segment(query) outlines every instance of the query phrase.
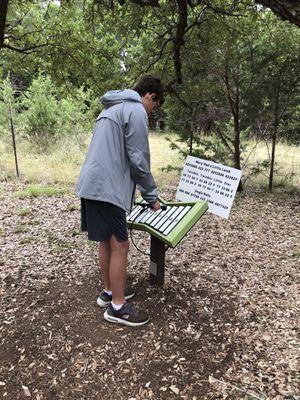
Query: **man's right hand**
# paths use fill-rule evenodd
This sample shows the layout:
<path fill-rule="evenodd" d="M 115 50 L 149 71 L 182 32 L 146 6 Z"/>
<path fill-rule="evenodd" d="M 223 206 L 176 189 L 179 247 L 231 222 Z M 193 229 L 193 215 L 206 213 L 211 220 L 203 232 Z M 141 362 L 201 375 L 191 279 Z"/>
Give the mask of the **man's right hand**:
<path fill-rule="evenodd" d="M 157 202 L 153 204 L 151 204 L 151 209 L 155 211 L 159 211 L 161 209 L 161 205 L 160 205 L 159 201 L 155 201 Z"/>

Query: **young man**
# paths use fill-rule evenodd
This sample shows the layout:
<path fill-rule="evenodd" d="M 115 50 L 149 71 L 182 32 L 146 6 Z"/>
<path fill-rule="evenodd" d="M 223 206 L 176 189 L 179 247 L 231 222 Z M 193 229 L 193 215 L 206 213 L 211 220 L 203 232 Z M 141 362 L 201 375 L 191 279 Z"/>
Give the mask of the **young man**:
<path fill-rule="evenodd" d="M 126 224 L 126 213 L 131 209 L 137 184 L 143 197 L 155 211 L 160 210 L 160 205 L 157 199 L 157 191 L 155 182 L 150 171 L 150 158 L 148 138 L 148 115 L 163 103 L 163 88 L 160 80 L 150 75 L 142 75 L 132 90 L 109 91 L 100 100 L 103 105 L 104 109 L 97 119 L 92 139 L 77 183 L 77 194 L 81 199 L 81 226 L 83 231 L 88 231 L 88 239 L 99 242 L 99 261 L 104 290 L 97 300 L 97 304 L 102 307 L 109 306 L 103 315 L 107 321 L 132 326 L 138 326 L 147 323 L 149 318 L 145 312 L 136 309 L 126 301 L 134 296 L 134 290 L 130 288 L 125 289 L 127 260 L 129 245 Z"/>

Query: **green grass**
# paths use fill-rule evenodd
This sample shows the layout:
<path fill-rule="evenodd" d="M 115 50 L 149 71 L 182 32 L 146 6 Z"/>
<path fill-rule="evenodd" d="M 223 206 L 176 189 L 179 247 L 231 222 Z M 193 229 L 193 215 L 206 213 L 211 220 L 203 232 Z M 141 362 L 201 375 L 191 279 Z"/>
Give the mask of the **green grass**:
<path fill-rule="evenodd" d="M 293 254 L 292 252 L 291 257 L 293 257 L 299 259 L 300 259 L 300 248 L 298 252 L 298 250 L 293 251 Z"/>
<path fill-rule="evenodd" d="M 22 216 L 26 216 L 30 214 L 31 213 L 30 209 L 26 208 L 20 208 L 18 211 L 18 215 L 22 217 Z"/>
<path fill-rule="evenodd" d="M 15 229 L 14 232 L 17 233 L 26 233 L 27 231 L 27 226 L 24 224 L 18 224 Z"/>
<path fill-rule="evenodd" d="M 183 165 L 183 161 L 179 156 L 177 150 L 172 150 L 168 141 L 167 142 L 167 138 L 175 140 L 175 134 L 170 134 L 158 135 L 154 133 L 150 133 L 149 138 L 150 149 L 151 155 L 151 167 L 152 173 L 159 187 L 162 188 L 169 186 L 170 184 L 177 185 L 179 182 L 180 177 L 180 173 L 175 170 L 167 172 L 161 169 L 166 168 L 170 165 L 181 168 Z"/>
<path fill-rule="evenodd" d="M 59 143 L 48 153 L 37 154 L 27 141 L 18 143 L 19 165 L 21 176 L 29 185 L 25 190 L 16 194 L 19 197 L 54 196 L 62 193 L 56 187 L 69 188 L 73 191 L 90 139 L 90 134 L 83 138 L 69 138 Z M 179 183 L 180 171 L 161 171 L 171 165 L 180 169 L 185 162 L 179 157 L 178 151 L 171 149 L 167 138 L 175 140 L 176 136 L 171 133 L 158 134 L 150 133 L 149 138 L 151 153 L 151 169 L 160 190 L 172 185 L 176 187 Z M 274 182 L 274 187 L 292 193 L 300 184 L 300 147 L 278 143 L 276 149 L 276 160 Z M 249 157 L 246 168 L 243 172 L 244 178 L 249 172 L 251 167 L 261 161 L 269 159 L 270 146 L 262 142 L 257 143 L 249 141 L 246 153 Z M 11 148 L 0 141 L 0 153 L 4 155 L 0 160 L 0 179 L 15 179 L 14 157 Z M 251 178 L 251 185 L 263 187 L 268 187 L 268 170 Z M 69 211 L 73 210 L 71 204 Z"/>
<path fill-rule="evenodd" d="M 33 240 L 33 238 L 26 236 L 25 236 L 20 239 L 20 243 L 23 244 L 31 243 Z"/>
<path fill-rule="evenodd" d="M 71 250 L 74 246 L 73 244 L 66 242 L 60 241 L 60 242 L 55 244 L 53 248 L 56 252 L 61 253 L 65 252 L 67 250 Z"/>
<path fill-rule="evenodd" d="M 31 184 L 37 184 L 42 182 L 51 185 L 58 185 L 68 187 L 73 186 L 76 182 L 79 172 L 85 156 L 90 139 L 89 134 L 85 138 L 79 141 L 72 138 L 66 139 L 56 145 L 50 153 L 37 154 L 28 142 L 23 141 L 18 144 L 19 169 L 21 173 L 21 177 Z M 162 173 L 161 169 L 171 164 L 181 165 L 182 164 L 178 159 L 177 151 L 171 150 L 166 137 L 176 137 L 173 135 L 158 135 L 150 132 L 149 138 L 151 153 L 152 172 L 158 184 L 164 186 L 179 179 L 178 173 L 174 172 L 168 173 Z M 0 141 L 0 153 L 5 155 L 0 160 L 0 180 L 4 178 L 10 180 L 15 179 L 15 167 L 13 154 L 10 148 Z M 32 196 L 36 196 L 32 193 L 25 192 L 23 197 Z M 43 195 L 48 195 L 46 191 Z"/>
<path fill-rule="evenodd" d="M 292 190 L 294 186 L 300 186 L 300 147 L 279 142 L 276 146 L 275 153 L 275 164 L 274 187 L 283 188 L 288 190 Z M 249 159 L 247 163 L 250 166 L 255 164 L 264 160 L 270 160 L 271 147 L 270 143 L 249 141 L 248 143 L 247 152 Z M 264 174 L 260 174 L 252 180 L 253 182 L 262 186 L 266 186 L 268 183 L 268 174 L 267 170 Z"/>
<path fill-rule="evenodd" d="M 58 144 L 48 153 L 37 153 L 28 142 L 22 141 L 17 144 L 18 161 L 21 178 L 25 179 L 30 184 L 37 184 L 42 182 L 47 184 L 64 186 L 68 186 L 74 184 L 84 157 L 88 141 L 88 137 L 84 146 L 78 143 L 73 139 L 66 140 Z M 0 180 L 4 178 L 11 180 L 16 178 L 14 159 L 13 153 L 11 148 L 0 141 Z"/>
<path fill-rule="evenodd" d="M 79 229 L 75 229 L 72 231 L 72 235 L 73 237 L 78 236 L 81 234 L 81 230 Z"/>
<path fill-rule="evenodd" d="M 71 204 L 69 205 L 68 206 L 68 211 L 73 211 L 77 210 L 77 206 L 75 204 Z"/>
<path fill-rule="evenodd" d="M 65 191 L 56 187 L 50 186 L 30 185 L 23 189 L 25 190 L 15 192 L 14 195 L 15 196 L 19 198 L 37 197 L 42 196 L 55 196 L 64 193 Z"/>
<path fill-rule="evenodd" d="M 72 249 L 74 246 L 75 245 L 64 240 L 62 240 L 58 237 L 51 231 L 47 231 L 47 235 L 48 243 L 55 251 L 59 252 L 63 252 L 66 250 Z"/>

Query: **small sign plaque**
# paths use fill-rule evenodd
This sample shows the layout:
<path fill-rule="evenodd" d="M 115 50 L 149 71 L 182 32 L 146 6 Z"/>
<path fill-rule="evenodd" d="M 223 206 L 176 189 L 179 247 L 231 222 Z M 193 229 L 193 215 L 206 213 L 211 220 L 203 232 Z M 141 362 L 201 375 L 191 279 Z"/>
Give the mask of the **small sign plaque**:
<path fill-rule="evenodd" d="M 208 211 L 224 218 L 228 218 L 236 192 L 243 171 L 231 167 L 198 158 L 192 156 L 188 156 L 183 169 L 176 196 L 176 199 L 182 201 L 207 201 L 209 206 Z"/>
<path fill-rule="evenodd" d="M 155 262 L 151 261 L 150 262 L 150 274 L 157 276 L 157 264 Z"/>

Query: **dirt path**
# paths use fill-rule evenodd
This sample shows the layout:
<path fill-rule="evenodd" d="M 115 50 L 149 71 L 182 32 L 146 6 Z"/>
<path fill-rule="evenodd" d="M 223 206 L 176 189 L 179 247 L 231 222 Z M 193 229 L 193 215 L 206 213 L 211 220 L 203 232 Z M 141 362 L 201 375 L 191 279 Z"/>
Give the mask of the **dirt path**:
<path fill-rule="evenodd" d="M 22 399 L 107 400 L 170 399 L 204 400 L 221 399 L 300 399 L 299 360 L 299 307 L 300 303 L 299 288 L 299 198 L 292 197 L 278 198 L 256 194 L 238 198 L 229 220 L 222 220 L 207 213 L 177 248 L 167 252 L 167 274 L 165 289 L 148 286 L 148 257 L 139 253 L 132 247 L 130 255 L 129 277 L 138 291 L 134 303 L 148 311 L 152 321 L 140 330 L 111 325 L 103 320 L 103 310 L 96 306 L 98 275 L 95 245 L 87 242 L 85 236 L 79 233 L 79 201 L 74 197 L 63 196 L 20 199 L 13 196 L 14 187 L 10 184 L 2 184 L 4 190 L 0 196 L 0 245 L 1 303 L 0 351 L 1 357 L 0 397 L 11 400 Z M 147 235 L 134 234 L 135 242 L 147 252 L 149 243 Z M 164 193 L 165 198 L 171 198 L 171 193 Z"/>

